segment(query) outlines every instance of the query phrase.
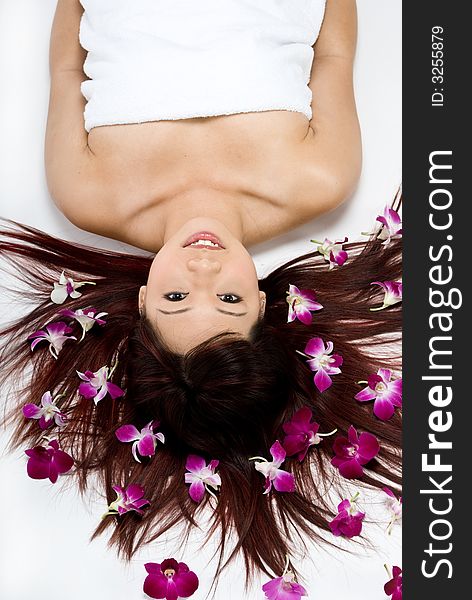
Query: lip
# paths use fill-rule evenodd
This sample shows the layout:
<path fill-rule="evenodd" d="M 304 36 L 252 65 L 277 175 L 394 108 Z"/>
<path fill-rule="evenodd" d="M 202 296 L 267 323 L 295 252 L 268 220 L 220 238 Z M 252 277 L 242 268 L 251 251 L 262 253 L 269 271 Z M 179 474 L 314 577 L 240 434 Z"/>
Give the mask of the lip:
<path fill-rule="evenodd" d="M 198 240 L 208 240 L 216 244 L 218 244 L 219 248 L 205 245 L 201 245 L 191 246 L 194 248 L 202 248 L 210 250 L 220 250 L 225 248 L 217 236 L 210 232 L 205 231 L 201 231 L 193 234 L 184 242 L 183 247 L 187 247 L 194 242 Z"/>

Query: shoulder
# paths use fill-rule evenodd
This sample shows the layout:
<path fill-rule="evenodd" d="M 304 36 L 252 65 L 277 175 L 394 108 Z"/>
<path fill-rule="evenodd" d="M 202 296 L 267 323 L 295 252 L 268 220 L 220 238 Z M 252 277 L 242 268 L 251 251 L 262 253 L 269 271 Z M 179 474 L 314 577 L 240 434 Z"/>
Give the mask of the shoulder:
<path fill-rule="evenodd" d="M 292 186 L 292 207 L 297 210 L 300 223 L 305 222 L 335 208 L 347 199 L 356 188 L 361 169 L 361 155 L 360 148 L 351 148 L 345 151 L 342 143 L 339 143 L 339 152 L 327 152 L 317 144 L 316 133 L 310 128 L 304 141 L 296 155 L 293 163 Z"/>

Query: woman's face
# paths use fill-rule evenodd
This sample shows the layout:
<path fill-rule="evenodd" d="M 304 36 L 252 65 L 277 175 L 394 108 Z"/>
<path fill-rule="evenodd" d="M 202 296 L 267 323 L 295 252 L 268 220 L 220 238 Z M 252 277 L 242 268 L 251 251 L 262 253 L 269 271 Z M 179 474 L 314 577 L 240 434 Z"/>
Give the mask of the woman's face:
<path fill-rule="evenodd" d="M 148 319 L 156 330 L 174 352 L 184 353 L 209 338 L 223 332 L 237 332 L 243 337 L 247 337 L 252 326 L 265 311 L 265 293 L 259 291 L 256 269 L 252 258 L 240 241 L 219 221 L 206 218 L 194 218 L 187 222 L 168 240 L 157 254 L 150 269 L 147 285 L 141 288 L 139 297 L 140 311 L 144 310 Z"/>

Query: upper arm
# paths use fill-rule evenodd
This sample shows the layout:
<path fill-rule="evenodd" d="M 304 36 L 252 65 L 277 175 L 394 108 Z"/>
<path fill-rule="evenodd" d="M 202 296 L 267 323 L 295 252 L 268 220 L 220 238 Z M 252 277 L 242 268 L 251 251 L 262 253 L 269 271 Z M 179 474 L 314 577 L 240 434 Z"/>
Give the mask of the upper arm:
<path fill-rule="evenodd" d="M 88 146 L 88 136 L 85 130 L 83 114 L 85 101 L 80 89 L 81 84 L 86 78 L 83 72 L 85 53 L 79 42 L 79 29 L 82 10 L 79 0 L 59 0 L 57 6 L 51 34 L 50 53 L 50 64 L 51 84 L 45 146 L 45 159 L 47 180 L 51 195 L 62 211 L 72 220 L 69 208 L 77 203 L 77 195 L 82 195 L 86 187 L 92 183 L 89 178 L 93 160 L 93 156 Z"/>
<path fill-rule="evenodd" d="M 361 165 L 361 140 L 353 87 L 353 65 L 357 35 L 357 13 L 355 0 L 327 0 L 325 16 L 319 36 L 314 48 L 314 58 L 309 86 L 312 92 L 312 119 L 310 123 L 309 159 L 314 176 L 321 179 L 327 196 L 326 203 L 332 207 L 345 199 L 353 190 L 359 177 Z"/>

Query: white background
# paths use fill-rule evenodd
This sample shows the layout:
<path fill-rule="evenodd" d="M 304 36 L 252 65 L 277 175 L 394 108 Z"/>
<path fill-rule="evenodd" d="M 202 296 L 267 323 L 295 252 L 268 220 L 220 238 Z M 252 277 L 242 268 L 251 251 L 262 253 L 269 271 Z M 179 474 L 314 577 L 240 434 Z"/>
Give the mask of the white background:
<path fill-rule="evenodd" d="M 8 600 L 142 600 L 143 564 L 148 560 L 158 562 L 172 554 L 188 563 L 199 574 L 201 585 L 193 599 L 204 599 L 212 583 L 213 563 L 206 565 L 211 556 L 210 544 L 199 552 L 196 537 L 182 554 L 169 541 L 146 549 L 128 565 L 119 561 L 107 547 L 105 537 L 88 544 L 88 538 L 105 507 L 100 500 L 87 497 L 84 503 L 73 489 L 64 491 L 46 481 L 33 481 L 26 476 L 24 455 L 18 453 L 0 456 L 0 599 Z M 335 238 L 348 235 L 350 239 L 357 239 L 361 231 L 369 230 L 384 205 L 392 199 L 401 181 L 401 2 L 390 0 L 358 0 L 359 37 L 355 76 L 357 101 L 362 130 L 364 159 L 361 181 L 354 196 L 337 210 L 282 237 L 254 248 L 253 253 L 260 276 L 291 257 L 313 249 L 308 239 Z M 0 0 L 0 216 L 23 222 L 68 239 L 116 249 L 124 245 L 82 232 L 67 222 L 51 202 L 46 188 L 43 165 L 43 143 L 48 101 L 48 41 L 55 0 Z M 398 526 L 391 537 L 384 534 L 384 526 L 367 526 L 377 544 L 377 551 L 364 551 L 349 555 L 336 550 L 311 549 L 311 561 L 302 561 L 298 566 L 305 576 L 310 599 L 351 600 L 380 600 L 385 597 L 382 587 L 386 579 L 383 563 L 401 565 L 400 532 Z M 224 574 L 216 595 L 217 600 L 263 600 L 259 582 L 247 592 L 243 586 L 243 568 L 236 563 Z M 374 493 L 365 503 L 373 502 L 380 518 L 386 517 L 381 507 L 382 493 Z M 4 441 L 7 433 L 0 432 Z"/>

